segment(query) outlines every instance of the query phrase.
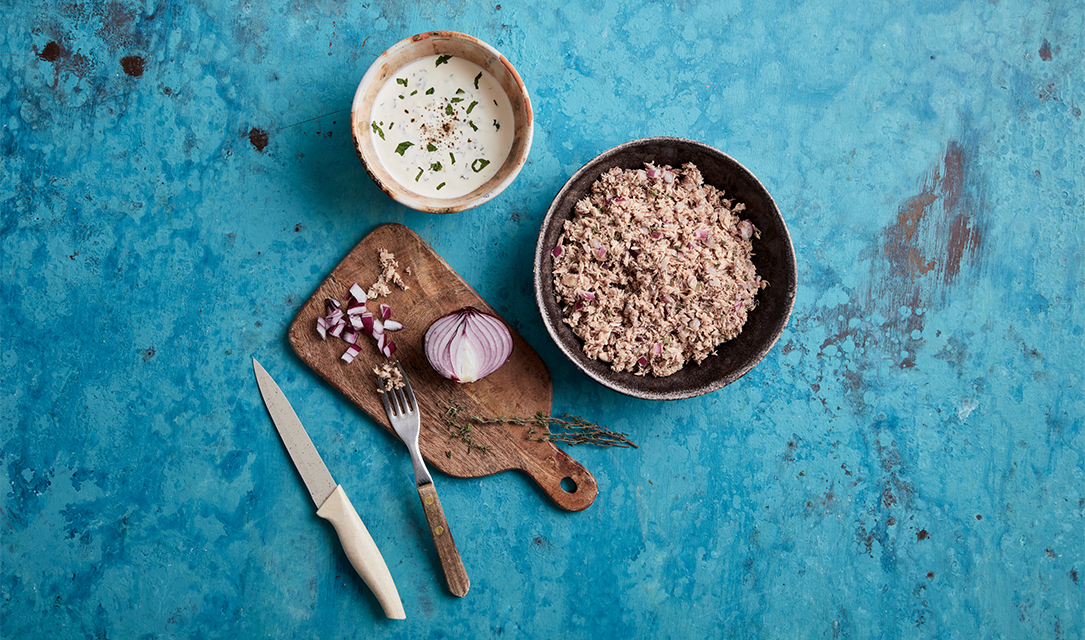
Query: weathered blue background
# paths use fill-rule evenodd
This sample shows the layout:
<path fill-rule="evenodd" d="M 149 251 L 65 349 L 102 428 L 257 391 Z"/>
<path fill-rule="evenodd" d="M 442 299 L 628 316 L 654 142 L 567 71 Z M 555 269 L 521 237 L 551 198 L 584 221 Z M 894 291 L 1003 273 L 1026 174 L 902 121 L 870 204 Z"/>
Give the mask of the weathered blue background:
<path fill-rule="evenodd" d="M 6 25 L 0 29 L 0 187 L 2 275 L 0 554 L 0 634 L 5 638 L 490 638 L 797 638 L 1080 638 L 1085 632 L 1085 439 L 1083 435 L 1085 138 L 1083 134 L 1085 15 L 1078 0 L 755 2 L 599 3 L 416 1 L 23 3 L 1 0 Z M 563 360 L 543 329 L 530 289 L 532 248 L 549 200 L 579 165 L 618 142 L 662 133 L 717 145 L 749 167 L 772 191 L 793 231 L 801 285 L 791 325 L 769 357 L 743 380 L 703 398 L 664 404 L 633 401 L 594 384 Z M 630 433 L 639 450 L 570 449 L 600 481 L 598 501 L 582 514 L 558 511 L 521 475 L 436 480 L 474 585 L 463 601 L 446 594 L 402 446 L 320 380 L 291 353 L 286 326 L 325 274 L 371 229 L 392 220 L 415 229 L 528 339 L 553 371 L 555 407 Z M 512 188 L 480 209 L 448 216 L 419 215 L 392 202 L 369 182 L 351 147 L 348 110 L 356 84 L 375 57 L 399 39 L 436 27 L 468 32 L 496 46 L 516 65 L 532 93 L 537 121 L 531 159 Z M 276 376 L 379 543 L 404 598 L 408 621 L 387 622 L 308 501 L 260 401 L 249 364 L 253 354 Z"/>

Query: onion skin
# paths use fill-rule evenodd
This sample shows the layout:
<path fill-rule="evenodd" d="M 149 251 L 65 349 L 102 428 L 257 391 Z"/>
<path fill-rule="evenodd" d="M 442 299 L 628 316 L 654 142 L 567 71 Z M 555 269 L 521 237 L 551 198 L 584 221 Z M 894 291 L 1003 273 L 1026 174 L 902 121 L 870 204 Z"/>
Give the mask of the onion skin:
<path fill-rule="evenodd" d="M 473 382 L 488 376 L 506 363 L 511 357 L 513 346 L 511 333 L 503 321 L 493 315 L 468 306 L 444 316 L 433 322 L 424 336 L 424 349 L 427 360 L 436 371 L 444 377 L 462 384 Z"/>

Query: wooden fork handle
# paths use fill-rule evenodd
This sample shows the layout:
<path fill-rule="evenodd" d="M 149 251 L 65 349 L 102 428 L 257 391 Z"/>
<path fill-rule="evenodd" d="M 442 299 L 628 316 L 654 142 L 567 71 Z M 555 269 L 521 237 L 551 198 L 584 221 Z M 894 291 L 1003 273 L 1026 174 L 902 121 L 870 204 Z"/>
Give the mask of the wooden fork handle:
<path fill-rule="evenodd" d="M 435 487 L 431 482 L 417 488 L 428 524 L 449 589 L 453 594 L 459 597 L 465 596 L 469 589 L 470 581 L 451 533 Z"/>

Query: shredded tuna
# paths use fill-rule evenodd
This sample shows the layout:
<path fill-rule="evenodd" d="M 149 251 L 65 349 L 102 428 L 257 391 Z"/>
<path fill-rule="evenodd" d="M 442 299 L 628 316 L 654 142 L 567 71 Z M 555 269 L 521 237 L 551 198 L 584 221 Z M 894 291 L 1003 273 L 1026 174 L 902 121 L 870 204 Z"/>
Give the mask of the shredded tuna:
<path fill-rule="evenodd" d="M 383 393 L 402 388 L 405 386 L 403 377 L 398 367 L 391 363 L 386 362 L 373 368 L 378 380 L 378 392 Z"/>
<path fill-rule="evenodd" d="M 699 170 L 691 163 L 676 169 L 646 164 L 644 169 L 626 170 L 615 168 L 600 177 L 588 196 L 578 202 L 554 249 L 554 285 L 566 322 L 582 340 L 586 356 L 608 363 L 612 370 L 662 377 L 678 371 L 689 361 L 700 363 L 721 344 L 739 334 L 756 302 L 756 293 L 769 285 L 758 276 L 752 261 L 752 243 L 760 234 L 750 221 L 738 218 L 746 205 L 724 198 L 723 192 L 705 183 Z"/>
<path fill-rule="evenodd" d="M 391 289 L 389 284 L 394 284 L 403 290 L 408 290 L 409 286 L 404 283 L 398 271 L 399 264 L 393 253 L 382 248 L 379 251 L 379 257 L 382 271 L 377 280 L 369 289 L 366 293 L 368 298 L 378 298 L 387 296 L 391 294 Z M 409 266 L 406 273 L 410 274 Z"/>

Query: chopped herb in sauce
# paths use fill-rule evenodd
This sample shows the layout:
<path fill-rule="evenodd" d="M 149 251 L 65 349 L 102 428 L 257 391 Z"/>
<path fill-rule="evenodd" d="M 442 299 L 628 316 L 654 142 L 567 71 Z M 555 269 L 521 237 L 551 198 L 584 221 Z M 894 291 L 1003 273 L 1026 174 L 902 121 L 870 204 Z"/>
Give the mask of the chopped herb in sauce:
<path fill-rule="evenodd" d="M 404 184 L 417 183 L 412 189 L 418 193 L 444 198 L 462 195 L 489 179 L 508 153 L 511 133 L 500 130 L 500 124 L 514 117 L 506 101 L 491 100 L 504 95 L 498 83 L 477 65 L 454 55 L 435 55 L 399 71 L 402 77 L 393 76 L 382 91 L 379 105 L 385 112 L 374 112 L 370 125 L 372 140 L 385 157 L 390 171 Z M 400 128 L 393 132 L 391 118 L 402 110 Z M 493 121 L 493 128 L 478 124 L 473 119 Z M 456 153 L 466 160 L 463 164 L 457 162 Z M 494 111 L 491 102 L 499 107 Z"/>

